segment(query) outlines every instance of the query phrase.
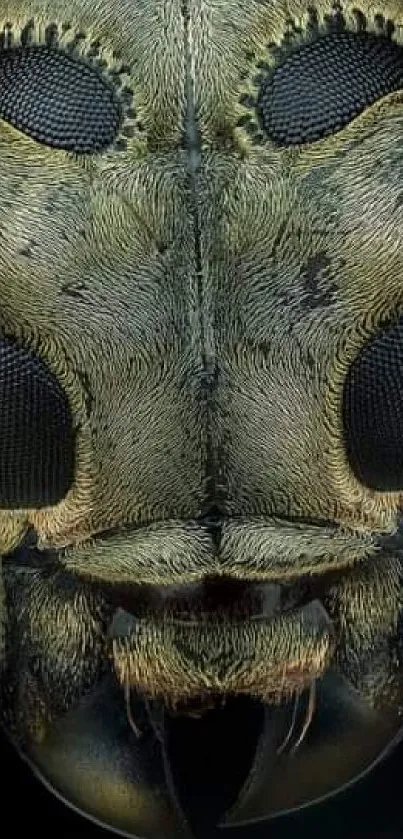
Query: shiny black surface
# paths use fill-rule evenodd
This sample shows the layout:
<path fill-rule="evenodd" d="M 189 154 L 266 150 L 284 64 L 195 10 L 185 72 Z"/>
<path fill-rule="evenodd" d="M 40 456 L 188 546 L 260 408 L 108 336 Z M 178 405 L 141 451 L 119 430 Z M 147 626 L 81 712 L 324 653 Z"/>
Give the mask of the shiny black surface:
<path fill-rule="evenodd" d="M 403 802 L 402 789 L 403 767 L 403 743 L 387 760 L 362 781 L 347 791 L 322 804 L 293 815 L 283 817 L 264 824 L 209 833 L 207 839 L 282 839 L 293 839 L 297 837 L 318 837 L 352 839 L 401 839 L 403 835 Z M 30 835 L 46 836 L 57 835 L 59 839 L 113 839 L 117 834 L 101 829 L 77 815 L 51 795 L 35 778 L 6 742 L 2 740 L 2 819 L 14 836 L 24 835 L 29 825 Z"/>

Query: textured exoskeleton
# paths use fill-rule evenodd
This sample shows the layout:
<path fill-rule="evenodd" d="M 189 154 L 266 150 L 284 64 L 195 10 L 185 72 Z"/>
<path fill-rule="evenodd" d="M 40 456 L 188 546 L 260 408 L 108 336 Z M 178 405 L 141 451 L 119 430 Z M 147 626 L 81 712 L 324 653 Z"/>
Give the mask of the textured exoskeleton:
<path fill-rule="evenodd" d="M 401 657 L 403 437 L 403 1 L 301 0 L 0 0 L 0 552 L 2 559 L 1 722 L 24 759 L 66 801 L 113 830 L 152 839 L 183 839 L 269 818 L 332 794 L 372 767 L 399 740 L 403 694 Z"/>

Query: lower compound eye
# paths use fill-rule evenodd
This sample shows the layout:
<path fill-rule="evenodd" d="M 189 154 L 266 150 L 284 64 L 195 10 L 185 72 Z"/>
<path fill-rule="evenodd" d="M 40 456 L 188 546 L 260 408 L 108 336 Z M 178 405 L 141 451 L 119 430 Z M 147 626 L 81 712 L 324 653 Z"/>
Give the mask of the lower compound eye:
<path fill-rule="evenodd" d="M 351 467 L 359 481 L 370 488 L 381 491 L 397 491 L 403 489 L 403 318 L 398 324 L 382 330 L 364 347 L 350 369 L 345 382 L 343 400 L 343 421 L 346 447 Z"/>
<path fill-rule="evenodd" d="M 10 339 L 0 338 L 0 508 L 33 508 L 55 504 L 64 497 L 72 481 L 73 473 L 74 443 L 71 417 L 66 395 L 54 376 L 42 361 L 30 350 L 20 346 Z"/>

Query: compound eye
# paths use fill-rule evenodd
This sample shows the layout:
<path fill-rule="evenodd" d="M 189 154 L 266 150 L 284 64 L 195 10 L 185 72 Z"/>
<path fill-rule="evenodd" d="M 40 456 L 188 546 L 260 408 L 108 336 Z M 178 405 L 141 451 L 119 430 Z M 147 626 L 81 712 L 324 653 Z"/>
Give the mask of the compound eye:
<path fill-rule="evenodd" d="M 259 119 L 264 133 L 280 145 L 286 146 L 313 142 L 342 129 L 359 114 L 379 99 L 403 86 L 403 48 L 384 36 L 345 31 L 325 35 L 312 42 L 305 43 L 286 58 L 261 84 L 257 105 Z"/>
<path fill-rule="evenodd" d="M 5 338 L 0 338 L 0 508 L 36 508 L 56 504 L 65 496 L 72 482 L 74 461 L 74 444 L 71 415 L 66 396 L 53 374 L 33 352 Z"/>
<path fill-rule="evenodd" d="M 43 45 L 34 45 L 6 49 L 0 52 L 0 118 L 37 141 L 49 146 L 77 153 L 95 153 L 105 148 L 113 142 L 119 130 L 122 118 L 121 107 L 117 92 L 95 68 L 60 50 Z"/>
<path fill-rule="evenodd" d="M 380 331 L 363 349 L 351 366 L 345 382 L 343 400 L 343 421 L 346 447 L 350 465 L 358 480 L 369 488 L 381 491 L 397 491 L 403 489 L 403 320 L 396 325 Z"/>

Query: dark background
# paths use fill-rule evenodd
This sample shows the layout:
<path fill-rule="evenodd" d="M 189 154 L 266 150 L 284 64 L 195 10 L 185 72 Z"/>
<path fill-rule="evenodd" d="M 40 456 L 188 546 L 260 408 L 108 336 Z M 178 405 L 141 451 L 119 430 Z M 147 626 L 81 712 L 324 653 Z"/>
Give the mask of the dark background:
<path fill-rule="evenodd" d="M 403 839 L 403 743 L 389 758 L 366 778 L 326 803 L 309 808 L 298 815 L 288 816 L 273 820 L 263 825 L 220 831 L 222 839 L 312 839 L 330 839 L 354 839 L 361 836 L 370 839 Z M 113 839 L 117 834 L 100 828 L 79 816 L 52 796 L 32 774 L 30 770 L 14 752 L 8 743 L 0 738 L 1 769 L 0 802 L 1 820 L 0 835 L 24 836 L 28 827 L 30 836 L 46 837 L 51 836 L 60 839 Z M 217 839 L 211 835 L 205 839 Z"/>

